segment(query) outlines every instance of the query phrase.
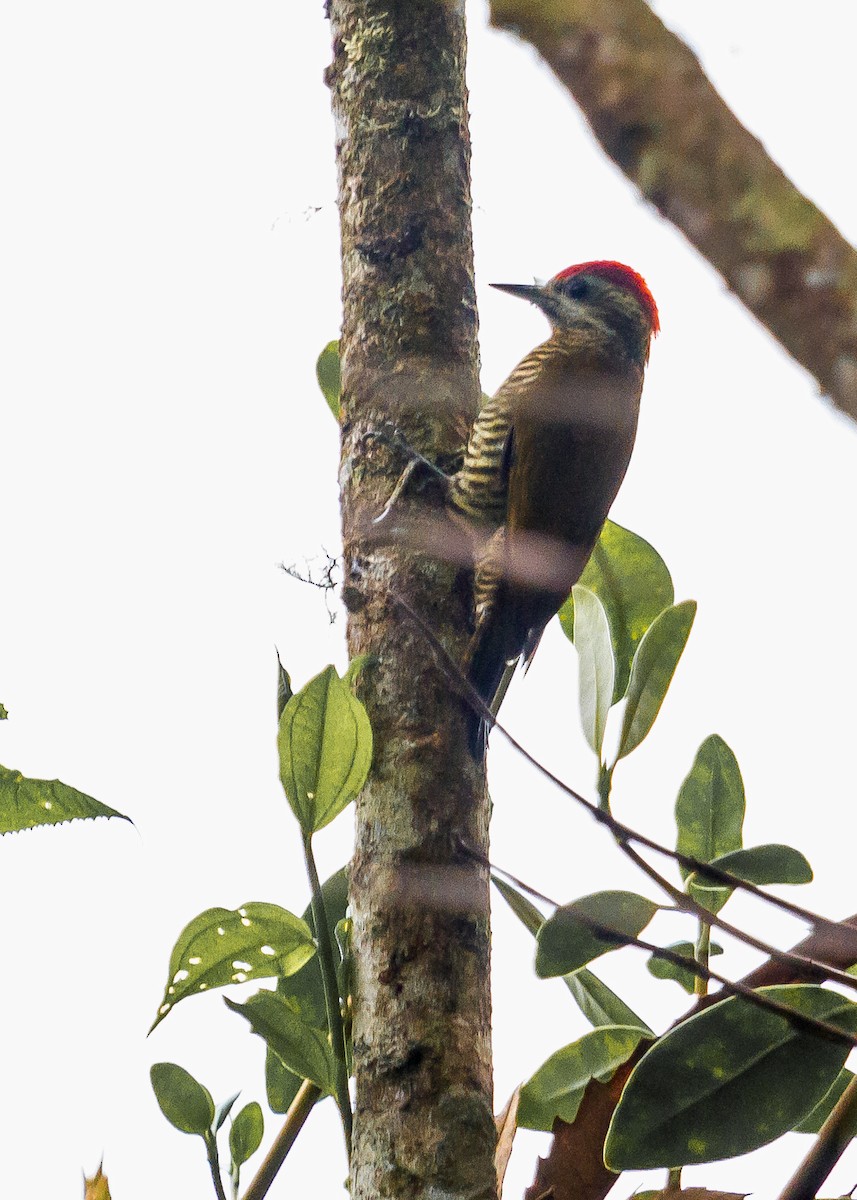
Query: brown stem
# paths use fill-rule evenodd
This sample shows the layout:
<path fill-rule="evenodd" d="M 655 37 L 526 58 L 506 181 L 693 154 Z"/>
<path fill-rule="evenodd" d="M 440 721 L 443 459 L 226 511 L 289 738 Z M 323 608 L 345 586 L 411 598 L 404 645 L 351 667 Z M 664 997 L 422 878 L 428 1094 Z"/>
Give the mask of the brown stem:
<path fill-rule="evenodd" d="M 242 1200 L 264 1200 L 275 1178 L 314 1106 L 321 1095 L 321 1090 L 309 1080 L 304 1080 L 287 1112 L 285 1120 L 266 1157 L 244 1194 Z"/>

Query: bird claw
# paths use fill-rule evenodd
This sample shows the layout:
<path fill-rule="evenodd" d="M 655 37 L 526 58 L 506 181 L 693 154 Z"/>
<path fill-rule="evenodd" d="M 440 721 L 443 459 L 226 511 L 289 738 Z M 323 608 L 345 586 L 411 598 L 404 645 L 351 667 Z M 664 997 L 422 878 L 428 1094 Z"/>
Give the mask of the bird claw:
<path fill-rule="evenodd" d="M 405 495 L 416 486 L 415 477 L 419 474 L 439 482 L 445 495 L 449 490 L 450 478 L 439 467 L 426 458 L 407 443 L 400 431 L 395 426 L 387 425 L 383 429 L 367 431 L 363 436 L 364 440 L 375 439 L 401 451 L 409 460 L 398 480 L 382 512 L 372 521 L 372 525 L 379 525 L 388 519 L 392 511 Z"/>

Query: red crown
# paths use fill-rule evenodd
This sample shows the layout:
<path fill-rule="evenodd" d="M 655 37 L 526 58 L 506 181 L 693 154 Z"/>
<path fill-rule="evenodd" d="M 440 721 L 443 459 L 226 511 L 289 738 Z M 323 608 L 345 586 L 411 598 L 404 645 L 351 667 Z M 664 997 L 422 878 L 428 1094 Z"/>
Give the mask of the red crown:
<path fill-rule="evenodd" d="M 571 266 L 558 273 L 551 282 L 555 282 L 585 273 L 598 275 L 635 294 L 648 314 L 651 322 L 653 334 L 657 334 L 660 329 L 658 309 L 653 296 L 642 276 L 627 265 L 614 261 L 592 261 Z"/>

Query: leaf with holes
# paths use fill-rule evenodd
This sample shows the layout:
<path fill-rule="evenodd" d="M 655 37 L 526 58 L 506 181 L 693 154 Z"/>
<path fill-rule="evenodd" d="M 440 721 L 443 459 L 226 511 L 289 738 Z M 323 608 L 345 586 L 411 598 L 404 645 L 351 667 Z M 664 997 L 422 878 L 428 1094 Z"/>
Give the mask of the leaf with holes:
<path fill-rule="evenodd" d="M 655 620 L 641 640 L 634 657 L 627 692 L 627 701 L 616 761 L 629 754 L 641 744 L 654 724 L 690 634 L 697 608 L 695 601 L 686 601 L 663 611 Z"/>
<path fill-rule="evenodd" d="M 605 1145 L 605 1162 L 612 1171 L 673 1167 L 716 1161 L 746 1153 L 770 1142 L 794 1128 L 823 1099 L 843 1067 L 851 1048 L 851 1041 L 839 1041 L 808 1031 L 786 1016 L 766 1010 L 742 998 L 731 997 L 700 1012 L 666 1033 L 633 1069 L 613 1116 Z M 759 994 L 806 1015 L 850 1032 L 857 1029 L 857 1005 L 838 994 L 810 984 L 759 988 Z"/>
<path fill-rule="evenodd" d="M 302 1079 L 308 1079 L 328 1094 L 335 1091 L 336 1069 L 330 1041 L 324 1030 L 308 1025 L 287 999 L 269 991 L 261 991 L 243 1004 L 224 998 L 228 1008 L 249 1020 L 253 1032 L 260 1036 L 289 1070 Z"/>
<path fill-rule="evenodd" d="M 615 671 L 614 655 L 606 612 L 597 596 L 586 588 L 578 585 L 573 588 L 574 614 L 574 641 L 579 660 L 579 706 L 584 735 L 590 747 L 600 760 L 607 719 L 612 702 Z"/>
<path fill-rule="evenodd" d="M 362 789 L 371 764 L 372 752 L 372 733 L 366 709 L 330 665 L 288 701 L 280 720 L 278 740 L 281 783 L 305 837 L 317 831 L 333 820 Z"/>
<path fill-rule="evenodd" d="M 208 1138 L 215 1115 L 215 1106 L 209 1091 L 188 1072 L 177 1064 L 165 1062 L 152 1064 L 150 1078 L 157 1101 L 166 1119 L 176 1128 L 185 1133 Z"/>
<path fill-rule="evenodd" d="M 626 1062 L 645 1034 L 639 1027 L 601 1026 L 551 1056 L 522 1088 L 518 1112 L 519 1127 L 552 1132 L 554 1121 L 558 1118 L 570 1124 L 574 1121 L 586 1087 L 593 1077 L 606 1082 L 619 1066 Z"/>
<path fill-rule="evenodd" d="M 659 906 L 646 898 L 630 892 L 616 890 L 596 893 L 561 907 L 542 925 L 537 936 L 536 973 L 541 978 L 561 976 L 577 970 L 599 956 L 632 942 L 653 918 Z"/>
<path fill-rule="evenodd" d="M 67 821 L 111 817 L 130 820 L 127 816 L 58 780 L 27 779 L 18 771 L 0 766 L 0 834 L 22 832 L 39 826 L 60 824 Z"/>
<path fill-rule="evenodd" d="M 599 597 L 607 615 L 616 667 L 612 703 L 618 702 L 627 690 L 631 666 L 638 644 L 656 617 L 674 602 L 673 584 L 665 563 L 650 544 L 634 533 L 608 520 L 578 583 Z M 562 628 L 569 638 L 574 641 L 574 600 L 570 597 L 559 611 Z"/>
<path fill-rule="evenodd" d="M 247 1104 L 236 1116 L 230 1130 L 229 1141 L 231 1159 L 235 1168 L 240 1167 L 259 1149 L 264 1132 L 264 1119 L 260 1105 L 254 1101 Z"/>
<path fill-rule="evenodd" d="M 317 359 L 316 368 L 317 381 L 327 404 L 335 418 L 339 420 L 340 410 L 341 378 L 339 348 L 339 343 L 337 339 L 328 343 L 324 348 Z"/>
<path fill-rule="evenodd" d="M 212 908 L 196 916 L 180 934 L 171 953 L 168 984 L 151 1032 L 179 1001 L 202 992 L 232 984 L 293 974 L 315 955 L 316 949 L 311 930 L 305 921 L 277 905 L 261 902 L 249 902 L 238 909 Z"/>

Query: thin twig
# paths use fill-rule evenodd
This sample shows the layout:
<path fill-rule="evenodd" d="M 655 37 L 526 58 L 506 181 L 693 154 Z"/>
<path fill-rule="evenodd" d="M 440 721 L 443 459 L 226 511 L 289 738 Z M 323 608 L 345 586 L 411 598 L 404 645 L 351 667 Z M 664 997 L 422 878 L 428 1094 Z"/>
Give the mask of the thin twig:
<path fill-rule="evenodd" d="M 287 1112 L 284 1123 L 271 1146 L 267 1155 L 244 1194 L 243 1200 L 263 1200 L 299 1134 L 317 1100 L 321 1097 L 321 1089 L 309 1080 L 304 1080 Z"/>
<path fill-rule="evenodd" d="M 553 773 L 520 744 L 497 719 L 451 658 L 448 652 L 431 629 L 400 595 L 393 591 L 393 598 L 418 626 L 434 650 L 441 656 L 440 668 L 463 691 L 466 702 L 488 720 L 520 755 L 548 780 L 586 809 L 595 820 L 610 829 L 621 851 L 671 896 L 678 907 L 710 925 L 715 926 L 774 960 L 798 968 L 804 973 L 819 974 L 857 991 L 857 979 L 836 968 L 769 945 L 710 912 L 668 881 L 629 845 L 634 842 L 728 886 L 742 890 L 809 923 L 816 929 L 841 935 L 844 931 L 841 924 L 781 899 L 731 873 L 669 848 L 618 821 L 607 811 L 592 803 Z M 857 961 L 857 938 L 855 944 L 855 961 Z"/>

